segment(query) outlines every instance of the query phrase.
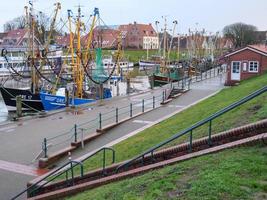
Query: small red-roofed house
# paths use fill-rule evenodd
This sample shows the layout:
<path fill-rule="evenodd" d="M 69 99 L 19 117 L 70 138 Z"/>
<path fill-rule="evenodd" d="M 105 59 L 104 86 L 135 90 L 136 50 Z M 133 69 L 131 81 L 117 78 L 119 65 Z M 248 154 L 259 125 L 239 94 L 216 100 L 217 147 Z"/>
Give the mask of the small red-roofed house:
<path fill-rule="evenodd" d="M 225 55 L 225 59 L 227 62 L 227 75 L 225 85 L 234 85 L 242 80 L 244 80 L 254 76 L 262 74 L 267 71 L 267 46 L 262 44 L 258 44 L 260 45 L 250 45 L 240 49 L 238 49 L 232 52 Z"/>

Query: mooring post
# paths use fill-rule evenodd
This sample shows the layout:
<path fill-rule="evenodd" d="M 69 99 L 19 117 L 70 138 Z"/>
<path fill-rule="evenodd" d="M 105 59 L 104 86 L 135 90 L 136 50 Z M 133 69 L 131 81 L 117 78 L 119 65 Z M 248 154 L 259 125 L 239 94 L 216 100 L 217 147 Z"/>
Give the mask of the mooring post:
<path fill-rule="evenodd" d="M 65 88 L 65 106 L 68 107 L 69 107 L 69 92 L 67 88 Z"/>
<path fill-rule="evenodd" d="M 127 78 L 127 95 L 131 94 L 130 93 L 130 78 Z"/>
<path fill-rule="evenodd" d="M 142 101 L 142 112 L 144 112 L 144 98 Z"/>
<path fill-rule="evenodd" d="M 21 117 L 22 115 L 22 97 L 20 96 L 16 96 L 16 111 L 17 117 Z"/>
<path fill-rule="evenodd" d="M 153 110 L 155 107 L 155 96 L 153 96 Z"/>

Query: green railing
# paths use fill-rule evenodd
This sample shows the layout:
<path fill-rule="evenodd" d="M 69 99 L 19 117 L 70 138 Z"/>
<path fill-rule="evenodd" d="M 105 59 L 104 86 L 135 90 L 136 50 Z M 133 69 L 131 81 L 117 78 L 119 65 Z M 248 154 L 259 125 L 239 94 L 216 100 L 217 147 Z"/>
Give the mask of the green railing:
<path fill-rule="evenodd" d="M 170 138 L 165 141 L 164 141 L 149 149 L 143 153 L 137 156 L 130 160 L 129 160 L 117 167 L 116 171 L 117 173 L 122 169 L 127 168 L 130 164 L 136 162 L 134 161 L 140 160 L 143 162 L 146 155 L 151 154 L 152 159 L 153 158 L 154 152 L 165 145 L 169 144 L 170 143 L 184 135 L 189 134 L 189 150 L 192 151 L 192 142 L 193 130 L 208 123 L 209 124 L 208 133 L 208 143 L 211 147 L 212 143 L 211 137 L 212 127 L 212 121 L 217 118 L 224 114 L 241 105 L 247 102 L 264 93 L 267 91 L 267 86 L 264 86 L 264 87 L 243 98 L 240 100 L 226 107 L 210 116 L 205 119 L 198 122 L 192 126 L 176 134 Z"/>
<path fill-rule="evenodd" d="M 75 184 L 74 179 L 75 178 L 74 173 L 74 169 L 76 166 L 80 166 L 80 177 L 82 178 L 84 174 L 84 170 L 83 163 L 97 154 L 102 151 L 103 151 L 102 164 L 102 174 L 105 175 L 106 161 L 106 151 L 109 151 L 108 150 L 112 152 L 112 165 L 115 161 L 115 150 L 109 147 L 103 147 L 92 154 L 84 158 L 80 161 L 72 161 L 72 160 L 60 167 L 53 171 L 49 173 L 44 177 L 33 184 L 12 198 L 12 200 L 14 200 L 26 193 L 27 193 L 28 197 L 32 197 L 36 195 L 39 191 L 38 190 L 42 188 L 64 174 L 65 174 L 65 180 L 69 185 L 73 185 Z M 70 179 L 69 177 L 69 170 L 71 174 L 71 175 Z"/>

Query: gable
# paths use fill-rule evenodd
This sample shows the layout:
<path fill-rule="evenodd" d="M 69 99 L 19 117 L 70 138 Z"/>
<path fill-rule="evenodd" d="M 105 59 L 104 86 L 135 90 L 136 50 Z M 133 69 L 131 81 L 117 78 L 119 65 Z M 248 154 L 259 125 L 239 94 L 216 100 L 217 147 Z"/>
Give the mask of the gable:
<path fill-rule="evenodd" d="M 252 47 L 248 46 L 247 47 L 240 49 L 225 55 L 224 57 L 229 57 L 242 52 L 248 50 L 264 56 L 267 56 L 267 53 L 265 52 L 263 52 Z"/>

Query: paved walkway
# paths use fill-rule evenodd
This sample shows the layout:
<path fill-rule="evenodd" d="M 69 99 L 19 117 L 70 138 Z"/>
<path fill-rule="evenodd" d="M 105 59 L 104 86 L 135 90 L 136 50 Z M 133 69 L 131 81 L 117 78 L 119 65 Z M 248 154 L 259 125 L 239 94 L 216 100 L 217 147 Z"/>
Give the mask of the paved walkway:
<path fill-rule="evenodd" d="M 20 165 L 21 168 L 25 168 L 26 173 L 15 172 L 7 167 L 1 167 L 1 161 L 0 164 L 0 180 L 6 180 L 4 181 L 0 181 L 0 194 L 3 199 L 8 199 L 15 194 L 25 188 L 26 182 L 33 178 L 36 174 L 35 172 L 31 171 L 31 162 L 41 149 L 41 143 L 44 137 L 51 137 L 56 134 L 53 130 L 63 131 L 72 127 L 74 123 L 82 123 L 90 120 L 90 118 L 97 116 L 99 112 L 106 112 L 115 108 L 129 105 L 130 102 L 135 103 L 137 109 L 141 109 L 141 104 L 139 102 L 143 99 L 151 98 L 152 95 L 157 96 L 161 95 L 163 88 L 160 88 L 146 93 L 132 96 L 115 98 L 104 103 L 84 109 L 82 109 L 78 115 L 70 112 L 63 112 L 44 118 L 38 118 L 8 125 L 0 127 L 0 139 L 1 143 L 0 148 L 0 159 L 4 162 L 9 162 L 11 167 Z M 77 158 L 89 152 L 107 145 L 109 146 L 119 142 L 158 122 L 175 114 L 209 96 L 214 94 L 223 88 L 224 80 L 219 77 L 214 78 L 192 84 L 191 90 L 182 96 L 168 104 L 150 112 L 121 124 L 95 140 L 86 145 L 83 150 L 79 149 L 72 154 L 73 159 Z M 66 158 L 63 158 L 59 163 L 66 162 Z M 27 173 L 29 172 L 33 172 L 32 174 Z"/>

